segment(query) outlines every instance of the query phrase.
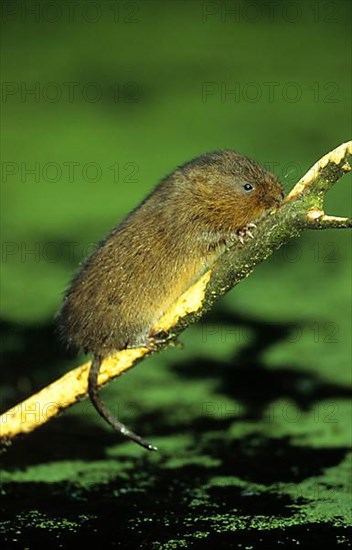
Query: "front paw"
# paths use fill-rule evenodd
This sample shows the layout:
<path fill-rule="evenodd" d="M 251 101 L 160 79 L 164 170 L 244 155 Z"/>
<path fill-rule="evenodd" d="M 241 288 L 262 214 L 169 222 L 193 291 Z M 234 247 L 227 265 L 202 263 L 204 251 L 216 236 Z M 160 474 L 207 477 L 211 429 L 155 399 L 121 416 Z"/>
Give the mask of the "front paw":
<path fill-rule="evenodd" d="M 236 235 L 237 239 L 242 243 L 240 244 L 244 244 L 246 238 L 251 238 L 253 239 L 254 237 L 251 230 L 256 228 L 256 226 L 254 223 L 250 223 L 245 226 L 241 228 L 236 231 Z"/>

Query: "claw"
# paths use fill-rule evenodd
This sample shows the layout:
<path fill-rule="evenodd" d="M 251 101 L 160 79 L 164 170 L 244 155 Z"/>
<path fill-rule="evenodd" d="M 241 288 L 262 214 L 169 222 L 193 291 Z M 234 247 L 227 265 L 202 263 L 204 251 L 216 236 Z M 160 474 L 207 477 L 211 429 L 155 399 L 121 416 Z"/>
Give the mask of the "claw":
<path fill-rule="evenodd" d="M 244 227 L 240 229 L 236 232 L 238 240 L 242 243 L 240 244 L 244 244 L 246 238 L 250 238 L 253 239 L 254 237 L 250 229 L 255 228 L 256 228 L 256 225 L 253 223 L 249 223 Z"/>

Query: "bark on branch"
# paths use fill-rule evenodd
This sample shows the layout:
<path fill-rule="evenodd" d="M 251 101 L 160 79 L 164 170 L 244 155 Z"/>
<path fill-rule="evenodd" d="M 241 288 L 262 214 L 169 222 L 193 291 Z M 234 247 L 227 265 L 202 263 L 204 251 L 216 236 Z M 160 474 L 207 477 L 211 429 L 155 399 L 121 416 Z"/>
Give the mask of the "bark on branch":
<path fill-rule="evenodd" d="M 323 203 L 326 192 L 346 173 L 351 170 L 349 158 L 352 154 L 352 141 L 339 146 L 319 160 L 294 187 L 278 209 L 270 212 L 258 222 L 253 238 L 242 244 L 237 241 L 220 256 L 215 263 L 191 288 L 186 291 L 160 320 L 155 328 L 155 332 L 164 331 L 175 337 L 190 324 L 196 321 L 210 309 L 215 301 L 251 273 L 256 265 L 266 259 L 277 249 L 290 239 L 298 236 L 306 229 L 339 229 L 352 227 L 352 219 L 324 215 Z M 64 410 L 85 397 L 87 393 L 87 380 L 90 362 L 86 362 L 4 413 L 0 417 L 0 434 L 2 443 L 8 443 L 20 434 L 31 432 Z M 125 372 L 151 353 L 147 348 L 140 348 L 131 350 L 123 350 L 105 360 L 101 368 L 99 379 L 99 387 Z"/>

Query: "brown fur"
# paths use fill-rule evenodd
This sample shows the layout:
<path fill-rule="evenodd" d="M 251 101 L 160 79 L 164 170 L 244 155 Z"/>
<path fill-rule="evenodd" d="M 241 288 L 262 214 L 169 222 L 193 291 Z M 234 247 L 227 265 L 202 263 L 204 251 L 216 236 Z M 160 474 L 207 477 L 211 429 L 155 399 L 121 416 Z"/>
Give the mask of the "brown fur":
<path fill-rule="evenodd" d="M 238 230 L 257 219 L 267 210 L 279 203 L 283 197 L 283 190 L 276 178 L 253 161 L 233 151 L 227 150 L 203 155 L 182 166 L 163 180 L 147 198 L 100 243 L 75 276 L 65 298 L 59 314 L 59 324 L 61 332 L 68 344 L 102 358 L 115 351 L 147 343 L 151 328 L 168 308 L 197 278 L 221 252 L 229 238 L 233 238 Z M 255 183 L 256 191 L 246 194 L 241 186 L 244 182 Z"/>

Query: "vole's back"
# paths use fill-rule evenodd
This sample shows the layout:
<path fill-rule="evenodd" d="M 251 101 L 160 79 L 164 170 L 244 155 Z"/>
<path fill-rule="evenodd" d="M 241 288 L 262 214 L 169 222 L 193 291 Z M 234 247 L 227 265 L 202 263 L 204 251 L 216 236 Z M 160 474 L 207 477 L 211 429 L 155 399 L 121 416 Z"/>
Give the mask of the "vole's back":
<path fill-rule="evenodd" d="M 104 356 L 110 352 L 130 346 L 142 345 L 155 322 L 165 311 L 188 287 L 197 274 L 205 268 L 205 258 L 200 258 L 198 247 L 203 246 L 187 235 L 188 219 L 182 220 L 182 215 L 177 206 L 177 190 L 170 188 L 166 185 L 162 188 L 158 189 L 137 209 L 132 213 L 106 237 L 84 264 L 74 279 L 59 313 L 59 327 L 62 335 L 69 345 L 87 352 Z"/>

